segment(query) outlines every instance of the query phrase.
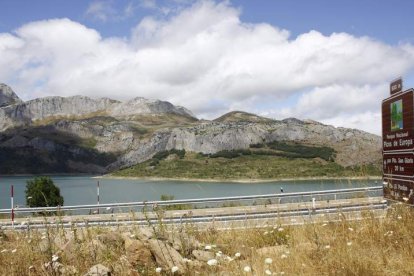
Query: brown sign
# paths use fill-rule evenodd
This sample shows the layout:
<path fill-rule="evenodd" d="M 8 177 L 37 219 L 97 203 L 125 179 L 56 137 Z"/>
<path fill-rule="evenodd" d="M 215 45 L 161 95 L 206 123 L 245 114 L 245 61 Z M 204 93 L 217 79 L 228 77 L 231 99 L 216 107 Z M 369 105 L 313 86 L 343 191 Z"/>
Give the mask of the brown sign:
<path fill-rule="evenodd" d="M 382 131 L 383 153 L 383 170 L 384 192 L 384 197 L 395 200 L 411 204 L 414 204 L 414 90 L 410 89 L 402 92 L 402 80 L 398 79 L 390 84 L 391 96 L 382 102 Z"/>
<path fill-rule="evenodd" d="M 414 181 L 410 179 L 399 179 L 391 178 L 384 176 L 384 197 L 395 200 L 411 204 L 414 204 Z"/>
<path fill-rule="evenodd" d="M 398 78 L 400 79 L 397 79 L 390 83 L 390 94 L 392 95 L 394 94 L 402 91 L 402 78 Z"/>
<path fill-rule="evenodd" d="M 383 159 L 383 170 L 384 176 L 395 178 L 405 178 L 410 177 L 414 179 L 414 152 L 401 152 L 397 153 L 393 153 L 389 154 L 384 152 Z"/>
<path fill-rule="evenodd" d="M 384 152 L 393 152 L 408 151 L 414 149 L 414 90 L 411 89 L 399 94 L 394 95 L 382 101 L 382 127 L 383 149 Z"/>

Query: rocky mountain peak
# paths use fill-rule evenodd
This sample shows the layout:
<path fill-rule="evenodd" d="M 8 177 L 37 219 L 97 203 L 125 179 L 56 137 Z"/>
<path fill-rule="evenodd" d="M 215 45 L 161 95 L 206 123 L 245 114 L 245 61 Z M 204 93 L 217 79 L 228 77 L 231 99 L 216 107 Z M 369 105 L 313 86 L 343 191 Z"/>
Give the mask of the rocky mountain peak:
<path fill-rule="evenodd" d="M 22 103 L 22 101 L 8 85 L 1 83 L 0 84 L 0 107 L 2 107 L 19 103 Z"/>
<path fill-rule="evenodd" d="M 228 122 L 244 122 L 261 123 L 274 121 L 271 119 L 263 117 L 250 113 L 242 111 L 232 111 L 225 114 L 214 120 L 215 122 L 219 122 L 223 123 Z"/>
<path fill-rule="evenodd" d="M 194 116 L 191 112 L 184 108 L 175 106 L 169 102 L 165 101 L 156 100 L 143 98 L 144 97 L 137 97 L 128 101 L 114 106 L 109 112 L 111 116 L 120 117 L 125 116 L 147 114 L 159 114 L 172 113 L 180 115 L 194 117 Z"/>

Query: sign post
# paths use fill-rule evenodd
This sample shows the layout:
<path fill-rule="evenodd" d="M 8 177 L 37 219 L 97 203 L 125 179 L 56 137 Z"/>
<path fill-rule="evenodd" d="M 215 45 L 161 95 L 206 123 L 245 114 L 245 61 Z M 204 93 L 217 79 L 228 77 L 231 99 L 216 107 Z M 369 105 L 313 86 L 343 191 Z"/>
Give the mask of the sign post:
<path fill-rule="evenodd" d="M 384 197 L 394 200 L 414 204 L 414 110 L 414 89 L 402 90 L 402 79 L 400 78 L 390 83 L 390 97 L 382 101 L 382 128 L 383 168 Z"/>

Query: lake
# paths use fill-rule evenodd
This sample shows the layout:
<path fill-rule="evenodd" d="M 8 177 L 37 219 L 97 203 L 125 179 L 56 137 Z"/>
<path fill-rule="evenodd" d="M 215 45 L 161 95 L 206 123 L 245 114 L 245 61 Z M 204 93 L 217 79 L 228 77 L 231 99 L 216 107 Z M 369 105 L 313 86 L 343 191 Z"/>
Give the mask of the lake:
<path fill-rule="evenodd" d="M 96 191 L 96 183 L 99 180 L 100 184 L 100 203 L 113 203 L 150 200 L 159 200 L 161 195 L 172 195 L 177 199 L 232 196 L 247 195 L 256 195 L 274 193 L 279 193 L 282 186 L 285 193 L 292 192 L 312 191 L 359 187 L 376 186 L 381 185 L 381 180 L 350 180 L 346 179 L 330 180 L 305 180 L 250 183 L 218 182 L 164 181 L 121 179 L 97 179 L 92 176 L 52 176 L 54 183 L 58 186 L 65 201 L 64 205 L 92 204 L 96 204 L 97 200 Z M 14 185 L 15 205 L 25 206 L 25 192 L 26 180 L 34 178 L 27 176 L 0 176 L 0 209 L 10 208 L 10 186 Z"/>

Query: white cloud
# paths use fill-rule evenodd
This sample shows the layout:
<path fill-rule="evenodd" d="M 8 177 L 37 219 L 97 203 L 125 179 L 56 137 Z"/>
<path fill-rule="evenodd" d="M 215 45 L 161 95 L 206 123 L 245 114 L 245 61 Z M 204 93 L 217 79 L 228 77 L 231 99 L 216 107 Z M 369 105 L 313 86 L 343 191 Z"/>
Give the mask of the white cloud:
<path fill-rule="evenodd" d="M 293 39 L 289 37 L 289 32 L 265 23 L 253 24 L 240 21 L 240 10 L 225 2 L 202 1 L 164 18 L 145 17 L 133 30 L 130 38 L 102 38 L 98 32 L 68 19 L 59 19 L 34 22 L 24 25 L 13 34 L 7 33 L 0 34 L 0 74 L 5 82 L 13 85 L 16 91 L 26 99 L 46 95 L 64 95 L 82 94 L 94 97 L 104 96 L 121 99 L 127 99 L 138 96 L 168 100 L 191 109 L 201 117 L 212 118 L 232 109 L 243 109 L 280 118 L 290 116 L 302 118 L 310 118 L 337 125 L 354 126 L 378 133 L 381 124 L 377 117 L 381 100 L 387 93 L 387 82 L 397 76 L 410 72 L 414 66 L 414 47 L 409 44 L 391 46 L 367 37 L 357 37 L 344 33 L 336 33 L 326 36 L 316 31 L 305 33 Z M 89 14 L 104 18 L 110 9 L 97 5 Z"/>
<path fill-rule="evenodd" d="M 85 14 L 97 20 L 105 22 L 106 21 L 116 13 L 115 9 L 113 7 L 112 2 L 106 1 L 95 1 L 91 3 L 90 3 Z"/>

